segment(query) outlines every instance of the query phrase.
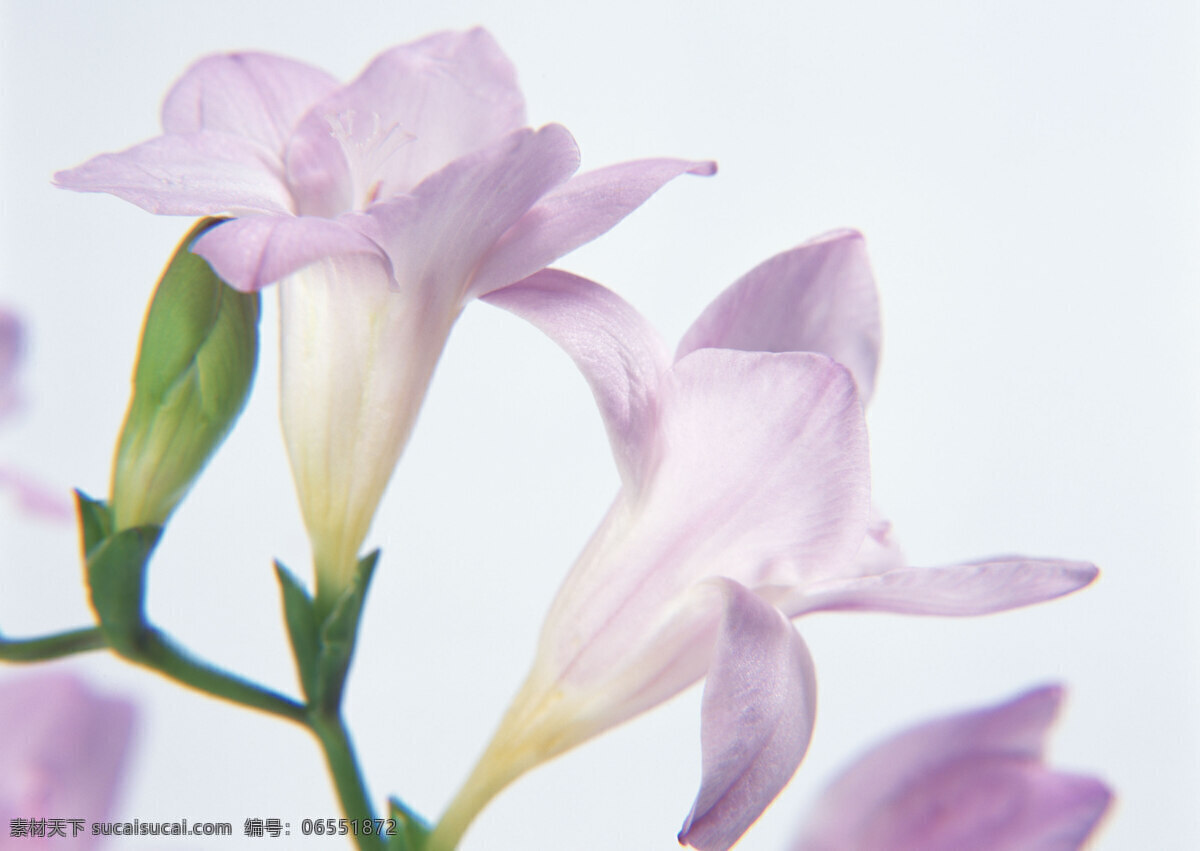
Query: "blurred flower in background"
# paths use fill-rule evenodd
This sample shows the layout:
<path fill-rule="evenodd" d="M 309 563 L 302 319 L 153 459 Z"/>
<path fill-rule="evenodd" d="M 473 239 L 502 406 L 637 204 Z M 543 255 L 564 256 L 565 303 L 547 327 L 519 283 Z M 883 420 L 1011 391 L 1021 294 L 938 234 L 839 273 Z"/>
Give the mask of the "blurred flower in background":
<path fill-rule="evenodd" d="M 24 355 L 26 335 L 24 326 L 14 313 L 0 307 L 0 425 L 18 412 L 24 401 L 17 378 Z M 0 458 L 0 492 L 7 491 L 15 496 L 18 508 L 28 513 L 61 519 L 72 517 L 72 507 L 66 498 L 10 465 L 5 459 Z"/>
<path fill-rule="evenodd" d="M 911 728 L 875 747 L 849 767 L 819 798 L 791 851 L 962 851 L 1065 851 L 1079 847 L 1091 836 L 1110 804 L 1113 793 L 1098 779 L 1053 770 L 1044 764 L 1045 739 L 1064 699 L 1061 686 L 1038 688 L 1000 705 L 961 713 Z"/>
<path fill-rule="evenodd" d="M 122 774 L 127 764 L 135 723 L 135 709 L 129 702 L 96 694 L 77 677 L 60 673 L 41 674 L 0 681 L 0 828 L 16 842 L 45 836 L 48 844 L 80 849 L 94 845 L 90 823 L 107 818 L 120 790 Z"/>

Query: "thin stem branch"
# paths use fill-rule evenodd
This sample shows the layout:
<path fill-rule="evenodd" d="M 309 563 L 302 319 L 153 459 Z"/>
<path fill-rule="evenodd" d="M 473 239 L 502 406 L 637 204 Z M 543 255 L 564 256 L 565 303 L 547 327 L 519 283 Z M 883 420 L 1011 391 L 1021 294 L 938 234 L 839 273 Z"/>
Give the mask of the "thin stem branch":
<path fill-rule="evenodd" d="M 370 833 L 363 832 L 362 825 L 366 821 L 375 822 L 375 816 L 355 752 L 339 710 L 317 710 L 309 714 L 307 724 L 321 744 L 345 817 L 350 820 L 357 822 L 359 827 L 354 833 L 355 842 L 360 851 L 377 851 L 385 846 L 386 840 L 375 830 L 373 825 Z"/>
<path fill-rule="evenodd" d="M 139 635 L 135 645 L 121 654 L 136 663 L 154 670 L 182 684 L 202 692 L 251 708 L 256 709 L 308 726 L 305 706 L 294 700 L 198 661 L 173 644 L 160 632 L 153 628 L 148 628 Z"/>
<path fill-rule="evenodd" d="M 86 627 L 58 634 L 32 639 L 8 639 L 0 638 L 0 660 L 21 663 L 27 663 L 51 660 L 78 653 L 107 648 L 108 645 L 99 627 Z"/>

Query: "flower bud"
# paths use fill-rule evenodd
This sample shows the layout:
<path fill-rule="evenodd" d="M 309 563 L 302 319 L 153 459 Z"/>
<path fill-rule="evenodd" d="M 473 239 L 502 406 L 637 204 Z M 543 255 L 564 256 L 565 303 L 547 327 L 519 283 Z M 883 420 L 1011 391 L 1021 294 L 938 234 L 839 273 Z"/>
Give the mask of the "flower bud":
<path fill-rule="evenodd" d="M 180 243 L 158 284 L 144 324 L 130 404 L 116 453 L 111 501 L 117 530 L 145 525 L 163 525 L 235 422 L 246 402 L 256 366 L 258 347 L 259 296 L 233 290 L 214 273 L 206 261 L 190 252 L 192 243 L 218 220 L 207 219 L 197 224 Z"/>

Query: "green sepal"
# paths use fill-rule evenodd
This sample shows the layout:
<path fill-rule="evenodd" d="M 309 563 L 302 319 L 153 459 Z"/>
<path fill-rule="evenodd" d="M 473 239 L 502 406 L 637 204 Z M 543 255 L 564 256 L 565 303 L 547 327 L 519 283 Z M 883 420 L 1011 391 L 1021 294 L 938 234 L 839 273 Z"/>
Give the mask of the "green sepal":
<path fill-rule="evenodd" d="M 307 591 L 291 572 L 278 561 L 274 563 L 281 589 L 286 623 L 302 689 L 308 701 L 312 702 L 317 698 L 316 685 L 317 660 L 320 653 L 320 639 L 313 602 Z"/>
<path fill-rule="evenodd" d="M 136 653 L 139 642 L 146 628 L 144 609 L 146 567 L 161 535 L 161 527 L 145 526 L 121 531 L 105 539 L 94 548 L 87 560 L 87 574 L 92 603 L 107 643 L 120 653 L 127 655 Z"/>
<path fill-rule="evenodd" d="M 75 489 L 77 512 L 81 533 L 82 544 L 85 561 L 95 548 L 112 534 L 113 526 L 111 513 L 106 503 L 92 498 L 80 490 Z"/>
<path fill-rule="evenodd" d="M 111 503 L 116 528 L 164 524 L 234 424 L 247 400 L 257 363 L 260 299 L 257 293 L 241 293 L 223 282 L 203 258 L 190 252 L 195 240 L 220 220 L 209 218 L 201 221 L 182 239 L 157 285 L 144 322 L 130 403 L 116 450 Z"/>
<path fill-rule="evenodd" d="M 369 584 L 380 553 L 376 550 L 357 561 L 353 582 L 338 599 L 320 629 L 320 649 L 316 667 L 315 698 L 320 705 L 327 708 L 339 707 L 346 677 L 353 655 L 359 625 Z"/>
<path fill-rule="evenodd" d="M 396 831 L 388 839 L 387 851 L 423 851 L 433 828 L 428 823 L 397 798 L 393 797 L 389 799 L 389 817 L 396 821 Z"/>

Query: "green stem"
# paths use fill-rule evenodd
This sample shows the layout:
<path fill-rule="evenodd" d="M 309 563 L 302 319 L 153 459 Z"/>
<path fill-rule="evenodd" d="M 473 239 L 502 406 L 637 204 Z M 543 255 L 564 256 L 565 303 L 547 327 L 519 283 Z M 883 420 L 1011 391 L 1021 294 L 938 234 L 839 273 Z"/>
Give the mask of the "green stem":
<path fill-rule="evenodd" d="M 164 635 L 154 628 L 147 628 L 138 635 L 133 646 L 120 651 L 125 657 L 138 664 L 155 670 L 173 680 L 197 690 L 247 707 L 260 710 L 307 726 L 306 708 L 296 701 L 196 660 L 170 642 Z"/>
<path fill-rule="evenodd" d="M 374 821 L 375 816 L 356 756 L 345 725 L 338 710 L 317 710 L 309 714 L 307 723 L 321 745 L 346 818 L 361 824 L 366 821 Z M 369 834 L 362 832 L 361 828 L 353 834 L 359 851 L 373 851 L 385 847 L 386 840 L 373 831 Z"/>
<path fill-rule="evenodd" d="M 107 643 L 99 627 L 88 627 L 35 639 L 0 639 L 0 660 L 23 663 L 51 660 L 78 653 L 107 648 Z"/>

